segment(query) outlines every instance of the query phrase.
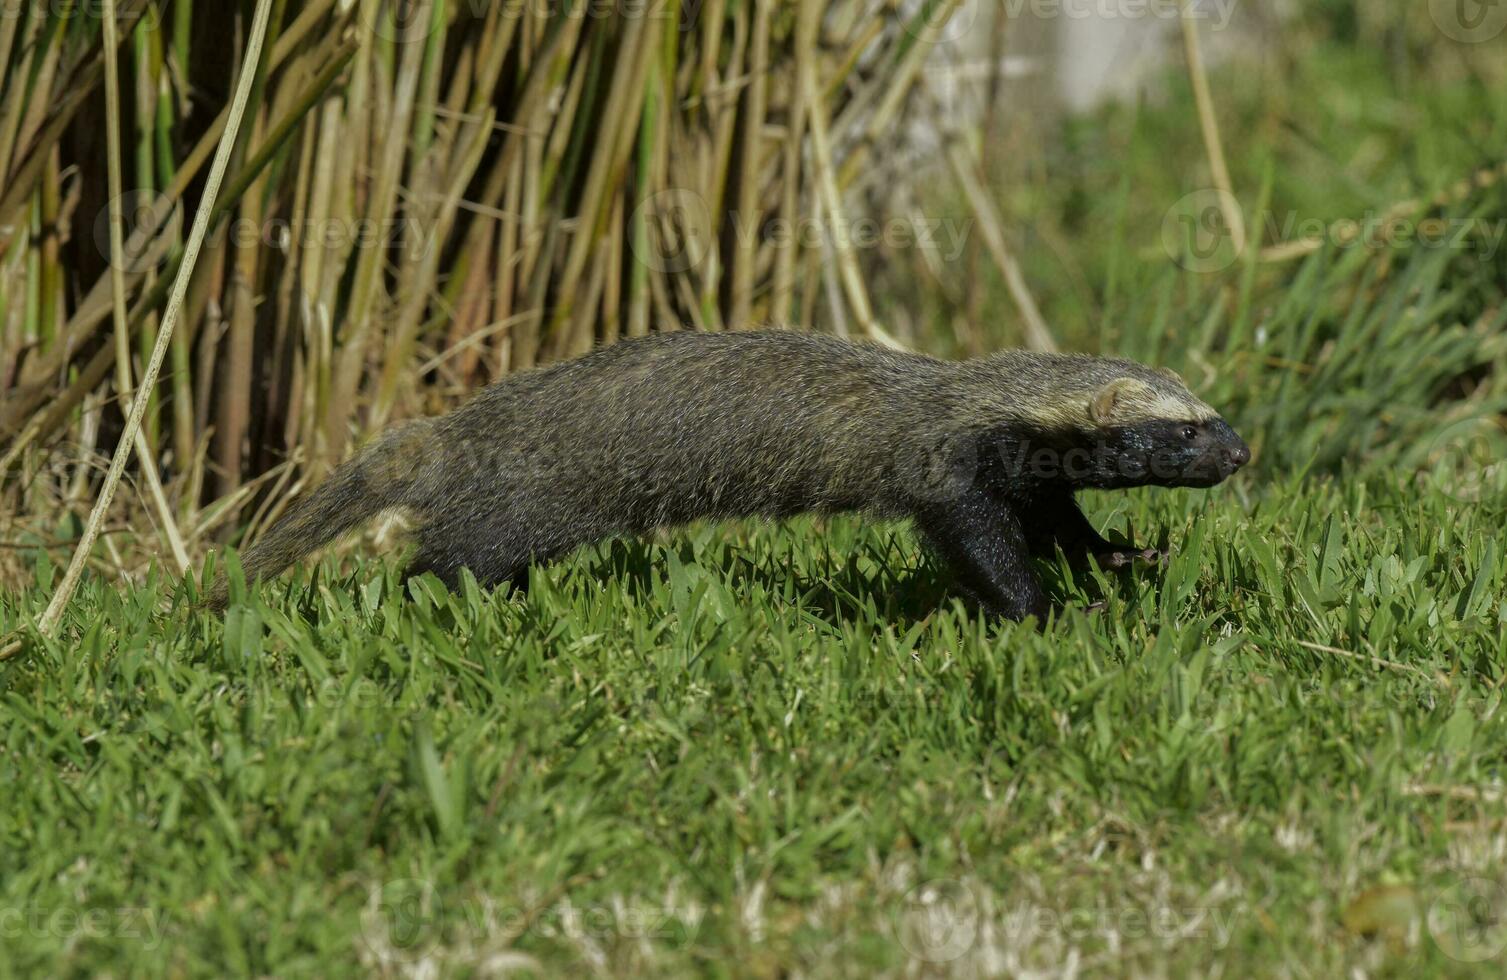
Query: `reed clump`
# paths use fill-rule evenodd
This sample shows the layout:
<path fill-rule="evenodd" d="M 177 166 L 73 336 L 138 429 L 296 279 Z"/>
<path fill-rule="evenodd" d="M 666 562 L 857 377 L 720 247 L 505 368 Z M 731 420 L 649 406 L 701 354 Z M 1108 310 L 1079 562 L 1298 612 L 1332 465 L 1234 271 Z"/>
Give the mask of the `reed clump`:
<path fill-rule="evenodd" d="M 706 0 L 700 4 L 646 0 L 315 0 L 301 5 L 274 0 L 269 35 L 208 240 L 143 424 L 144 447 L 160 472 L 182 539 L 190 549 L 231 528 L 262 525 L 290 488 L 323 474 L 361 434 L 400 416 L 433 409 L 502 374 L 659 329 L 716 329 L 794 321 L 893 342 L 875 314 L 843 214 L 870 150 L 899 120 L 926 56 L 958 0 L 847 12 L 813 0 Z M 71 534 L 58 520 L 87 508 L 97 471 L 118 440 L 125 401 L 153 345 L 245 45 L 252 4 L 196 5 L 184 0 L 118 0 L 121 153 L 106 148 L 105 43 L 99 4 L 6 2 L 0 22 L 0 470 L 9 506 L 39 542 Z M 111 250 L 109 168 L 122 175 L 123 249 Z M 125 331 L 112 325 L 112 278 L 125 293 Z M 143 496 L 126 494 L 121 507 L 139 515 Z"/>

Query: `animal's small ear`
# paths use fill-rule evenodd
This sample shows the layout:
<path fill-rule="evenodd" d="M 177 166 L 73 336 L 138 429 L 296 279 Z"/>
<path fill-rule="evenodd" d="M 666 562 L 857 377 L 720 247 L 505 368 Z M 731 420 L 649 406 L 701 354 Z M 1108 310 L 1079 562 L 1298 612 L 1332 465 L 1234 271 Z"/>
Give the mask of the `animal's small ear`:
<path fill-rule="evenodd" d="M 1103 425 L 1112 421 L 1120 414 L 1127 403 L 1141 399 L 1151 394 L 1150 387 L 1143 382 L 1132 378 L 1119 378 L 1105 384 L 1094 394 L 1089 403 L 1089 418 L 1095 424 Z"/>
<path fill-rule="evenodd" d="M 1176 372 L 1170 368 L 1166 367 L 1158 367 L 1157 371 L 1165 377 L 1177 383 L 1186 387 L 1184 379 Z"/>

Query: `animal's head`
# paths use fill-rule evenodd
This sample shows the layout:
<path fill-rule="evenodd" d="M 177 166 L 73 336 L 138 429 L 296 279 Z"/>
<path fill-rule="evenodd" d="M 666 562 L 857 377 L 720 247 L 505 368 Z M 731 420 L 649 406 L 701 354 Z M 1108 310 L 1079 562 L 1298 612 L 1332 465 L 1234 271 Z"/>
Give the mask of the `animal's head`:
<path fill-rule="evenodd" d="M 1148 485 L 1206 487 L 1220 483 L 1251 459 L 1247 445 L 1211 407 L 1196 397 L 1175 373 L 1124 359 L 1063 355 L 1034 355 L 1029 363 L 1016 362 L 1014 369 L 1035 380 L 1042 397 L 1033 410 L 1042 414 L 1033 420 L 1051 438 L 1061 479 L 1077 488 L 1118 488 Z"/>
<path fill-rule="evenodd" d="M 1250 449 L 1219 414 L 1191 393 L 1180 377 L 1168 369 L 1153 369 L 1130 361 L 1110 360 L 1103 363 L 1114 373 L 1091 391 L 1086 408 L 1094 465 L 1086 486 L 1110 488 L 1147 485 L 1205 487 L 1219 484 L 1251 459 Z"/>

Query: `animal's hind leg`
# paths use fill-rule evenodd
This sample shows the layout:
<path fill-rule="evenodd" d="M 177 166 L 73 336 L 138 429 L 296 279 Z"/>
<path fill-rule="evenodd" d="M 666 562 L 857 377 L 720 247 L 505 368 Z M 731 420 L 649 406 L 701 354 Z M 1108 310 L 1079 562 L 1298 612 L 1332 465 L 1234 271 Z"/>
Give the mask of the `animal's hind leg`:
<path fill-rule="evenodd" d="M 530 553 L 516 544 L 503 530 L 494 526 L 435 522 L 419 531 L 420 545 L 405 571 L 405 582 L 427 572 L 436 575 L 451 592 L 459 587 L 462 569 L 468 569 L 480 584 L 490 588 L 510 583 L 515 589 L 526 584 Z"/>

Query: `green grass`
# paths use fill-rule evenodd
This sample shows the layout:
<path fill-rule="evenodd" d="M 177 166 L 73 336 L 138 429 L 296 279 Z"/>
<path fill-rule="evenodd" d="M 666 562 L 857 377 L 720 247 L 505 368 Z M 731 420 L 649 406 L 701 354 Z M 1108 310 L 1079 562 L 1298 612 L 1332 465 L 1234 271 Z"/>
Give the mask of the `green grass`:
<path fill-rule="evenodd" d="M 1171 272 L 1129 300 L 1115 349 L 1179 368 L 1258 448 L 1254 465 L 1211 492 L 1142 490 L 1087 498 L 1099 526 L 1175 553 L 1167 567 L 1114 577 L 1043 567 L 1063 614 L 1044 629 L 984 622 L 959 605 L 906 529 L 844 521 L 699 528 L 655 542 L 613 542 L 534 573 L 526 597 L 426 588 L 405 599 L 392 564 L 325 565 L 264 587 L 221 619 L 189 612 L 179 582 L 88 579 L 57 636 L 0 667 L 0 973 L 483 975 L 519 965 L 545 975 L 987 975 L 1052 972 L 1499 976 L 1507 958 L 1502 689 L 1507 673 L 1504 441 L 1500 256 L 1419 248 L 1316 253 L 1271 291 L 1235 267 L 1222 282 Z M 0 633 L 36 619 L 56 577 L 39 550 L 34 581 L 0 596 Z M 1464 202 L 1470 213 L 1507 214 L 1499 194 Z"/>
<path fill-rule="evenodd" d="M 1174 547 L 1168 568 L 1113 578 L 1051 569 L 1054 594 L 1070 607 L 1107 598 L 1102 614 L 1067 613 L 1047 629 L 986 625 L 951 600 L 907 532 L 849 522 L 696 531 L 657 543 L 608 545 L 535 574 L 526 598 L 428 590 L 405 602 L 389 565 L 284 580 L 221 620 L 161 609 L 163 582 L 124 594 L 94 581 L 76 603 L 68 634 L 4 668 L 0 909 L 28 912 L 0 921 L 6 971 L 320 975 L 360 961 L 399 972 L 427 961 L 449 975 L 519 961 L 546 973 L 751 974 L 951 970 L 968 973 L 1113 964 L 1114 972 L 1261 972 L 1498 975 L 1507 951 L 1474 965 L 1458 958 L 1507 944 L 1503 923 L 1453 934 L 1463 889 L 1505 888 L 1500 801 L 1507 727 L 1500 705 L 1507 664 L 1503 498 L 1462 506 L 1446 489 L 1381 473 L 1330 482 L 1241 477 L 1216 491 L 1145 491 L 1093 498 L 1097 521 Z M 51 584 L 45 567 L 35 589 L 2 599 L 4 626 L 39 611 Z M 1365 918 L 1378 895 L 1407 914 Z"/>
<path fill-rule="evenodd" d="M 1093 975 L 1500 976 L 1507 965 L 1507 723 L 1500 705 L 1507 678 L 1507 491 L 1499 461 L 1507 456 L 1507 251 L 1398 247 L 1328 250 L 1291 265 L 1184 274 L 1159 252 L 1163 211 L 1198 181 L 1182 164 L 1201 156 L 1186 93 L 1169 100 L 1072 123 L 1050 192 L 1011 205 L 1012 221 L 1056 220 L 1081 276 L 1041 249 L 1021 250 L 1029 275 L 1064 342 L 1175 366 L 1258 450 L 1253 466 L 1214 491 L 1138 491 L 1086 499 L 1097 525 L 1174 551 L 1167 567 L 1113 576 L 1042 568 L 1063 613 L 1044 629 L 983 622 L 959 604 L 906 529 L 844 521 L 697 528 L 650 543 L 613 542 L 534 573 L 527 596 L 399 592 L 394 564 L 336 562 L 267 585 L 221 620 L 189 612 L 178 582 L 88 578 L 55 640 L 30 644 L 0 675 L 0 975 L 485 975 L 520 966 L 542 975 Z M 1254 79 L 1220 88 L 1238 191 L 1250 212 L 1334 219 L 1431 192 L 1500 154 L 1507 112 L 1498 87 L 1388 75 L 1383 54 L 1329 44 L 1292 63 L 1291 97 L 1267 113 Z M 58 574 L 37 549 L 33 581 L 0 594 L 0 635 L 37 617 Z M 1500 187 L 1458 202 L 1446 217 L 1507 218 Z"/>

